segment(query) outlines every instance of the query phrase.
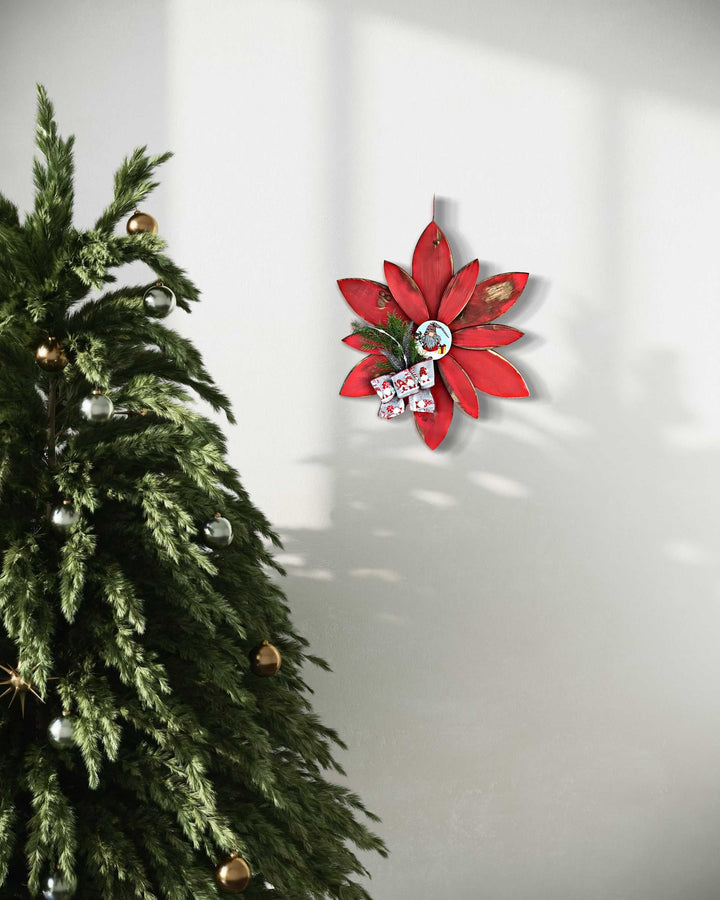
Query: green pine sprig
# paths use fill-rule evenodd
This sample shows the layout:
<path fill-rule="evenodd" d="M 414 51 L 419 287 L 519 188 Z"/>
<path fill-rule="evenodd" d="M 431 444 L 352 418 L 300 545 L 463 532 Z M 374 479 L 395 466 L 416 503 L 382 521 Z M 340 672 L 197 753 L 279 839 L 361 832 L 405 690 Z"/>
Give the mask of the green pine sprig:
<path fill-rule="evenodd" d="M 359 320 L 352 323 L 352 333 L 358 335 L 363 338 L 362 350 L 366 352 L 379 352 L 387 359 L 387 366 L 378 367 L 378 375 L 387 372 L 396 372 L 409 367 L 424 359 L 418 348 L 417 343 L 414 339 L 415 324 L 407 321 L 393 313 L 389 313 L 384 327 L 374 326 Z"/>

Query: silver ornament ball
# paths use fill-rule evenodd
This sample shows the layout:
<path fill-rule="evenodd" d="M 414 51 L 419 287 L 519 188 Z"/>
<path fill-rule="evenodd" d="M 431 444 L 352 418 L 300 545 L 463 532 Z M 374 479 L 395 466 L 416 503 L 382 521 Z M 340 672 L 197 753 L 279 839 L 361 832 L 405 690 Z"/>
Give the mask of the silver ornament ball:
<path fill-rule="evenodd" d="M 56 747 L 63 748 L 71 746 L 74 742 L 74 730 L 75 726 L 74 717 L 64 712 L 63 715 L 56 718 L 51 722 L 48 728 L 48 735 L 50 740 Z"/>
<path fill-rule="evenodd" d="M 111 399 L 97 391 L 83 400 L 81 406 L 81 412 L 83 416 L 87 421 L 95 423 L 107 422 L 112 418 L 114 411 L 114 405 Z"/>
<path fill-rule="evenodd" d="M 143 297 L 146 313 L 151 316 L 158 318 L 164 318 L 172 312 L 176 305 L 175 293 L 163 284 L 157 284 L 147 290 Z"/>
<path fill-rule="evenodd" d="M 206 543 L 212 547 L 225 547 L 232 543 L 233 537 L 233 532 L 231 523 L 225 518 L 218 515 L 204 526 L 204 534 Z"/>
<path fill-rule="evenodd" d="M 66 534 L 79 519 L 80 515 L 76 508 L 68 501 L 63 501 L 63 503 L 52 510 L 51 517 L 51 524 L 56 531 L 61 534 Z"/>
<path fill-rule="evenodd" d="M 45 900 L 67 900 L 74 895 L 74 889 L 69 881 L 61 873 L 57 872 L 45 879 L 43 884 L 42 893 Z"/>

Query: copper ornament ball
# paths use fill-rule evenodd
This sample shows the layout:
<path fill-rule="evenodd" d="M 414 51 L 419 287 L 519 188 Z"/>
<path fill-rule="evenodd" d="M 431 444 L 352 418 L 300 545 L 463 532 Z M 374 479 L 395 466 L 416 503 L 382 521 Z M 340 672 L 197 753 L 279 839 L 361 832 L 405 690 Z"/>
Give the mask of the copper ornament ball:
<path fill-rule="evenodd" d="M 38 346 L 35 352 L 36 363 L 45 371 L 52 373 L 61 371 L 68 364 L 68 360 L 65 349 L 59 341 L 55 337 L 50 337 Z"/>
<path fill-rule="evenodd" d="M 127 233 L 131 235 L 139 233 L 146 233 L 157 234 L 158 230 L 158 223 L 151 215 L 137 210 L 129 219 L 126 226 Z"/>
<path fill-rule="evenodd" d="M 215 872 L 216 883 L 221 890 L 227 893 L 239 893 L 244 891 L 250 883 L 251 875 L 249 867 L 245 861 L 234 852 L 228 860 L 218 866 Z"/>
<path fill-rule="evenodd" d="M 252 672 L 257 675 L 263 677 L 271 677 L 278 673 L 281 666 L 282 660 L 281 654 L 276 647 L 267 641 L 263 641 L 261 645 L 253 649 L 250 654 L 250 663 Z"/>

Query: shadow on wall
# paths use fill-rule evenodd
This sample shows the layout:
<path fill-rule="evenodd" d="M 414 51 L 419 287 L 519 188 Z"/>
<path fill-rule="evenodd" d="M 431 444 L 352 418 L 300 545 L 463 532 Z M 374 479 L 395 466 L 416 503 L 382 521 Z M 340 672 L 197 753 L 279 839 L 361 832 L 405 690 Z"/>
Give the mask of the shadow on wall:
<path fill-rule="evenodd" d="M 605 308 L 590 308 L 585 296 L 566 332 L 553 338 L 576 350 L 575 377 L 565 395 L 550 398 L 536 374 L 528 378 L 542 416 L 526 401 L 486 400 L 478 424 L 457 411 L 449 438 L 434 454 L 422 444 L 407 418 L 339 433 L 335 453 L 318 461 L 331 471 L 335 487 L 331 529 L 285 531 L 287 593 L 299 628 L 337 670 L 335 678 L 316 677 L 316 706 L 348 741 L 351 783 L 383 818 L 382 832 L 393 852 L 387 864 L 373 862 L 375 900 L 398 900 L 441 893 L 459 900 L 609 900 L 713 900 L 720 880 L 717 838 L 720 833 L 720 742 L 718 565 L 713 551 L 720 535 L 718 514 L 708 514 L 708 487 L 716 476 L 717 446 L 683 443 L 682 430 L 694 423 L 679 380 L 683 362 L 675 350 L 660 348 L 646 355 L 638 371 L 642 391 L 629 401 L 620 383 L 616 358 L 621 346 Z M 609 290 L 613 287 L 612 264 L 623 258 L 617 239 L 621 215 L 617 87 L 649 88 L 718 105 L 718 79 L 702 78 L 719 17 L 690 28 L 694 65 L 671 51 L 678 37 L 642 4 L 614 6 L 597 19 L 589 3 L 536 5 L 520 0 L 493 10 L 492 34 L 470 4 L 454 3 L 451 17 L 440 3 L 367 2 L 363 8 L 447 32 L 571 67 L 608 87 L 602 232 Z M 347 193 L 343 164 L 351 138 L 343 104 L 338 101 L 336 171 L 330 173 L 339 203 Z M 537 277 L 506 322 L 529 328 L 550 287 Z M 438 218 L 460 260 L 475 255 L 455 228 L 455 208 L 446 201 L 438 203 Z M 527 376 L 522 350 L 535 338 L 525 339 L 507 354 Z M 618 34 L 624 35 L 615 53 L 606 53 Z M 666 50 L 670 69 L 657 71 Z M 362 401 L 373 418 L 376 401 Z"/>
<path fill-rule="evenodd" d="M 477 454 L 458 454 L 451 440 L 433 453 L 422 444 L 405 416 L 371 431 L 354 430 L 334 457 L 324 461 L 336 475 L 336 501 L 330 530 L 285 532 L 288 595 L 300 628 L 339 673 L 317 680 L 316 708 L 332 710 L 332 722 L 351 746 L 347 761 L 352 783 L 384 820 L 382 831 L 394 853 L 376 874 L 372 892 L 378 900 L 401 900 L 443 887 L 459 900 L 494 898 L 570 898 L 583 883 L 583 898 L 710 898 L 720 878 L 715 843 L 720 830 L 719 776 L 705 780 L 720 752 L 719 712 L 715 634 L 719 625 L 716 542 L 699 513 L 716 470 L 716 449 L 686 450 L 674 438 L 693 419 L 681 400 L 676 353 L 662 348 L 647 356 L 641 369 L 643 394 L 626 404 L 608 368 L 607 345 L 596 340 L 607 318 L 600 310 L 571 324 L 579 361 L 573 387 L 536 426 L 514 414 L 520 402 L 488 398 L 484 422 L 474 423 L 457 410 L 451 431 L 460 445 L 477 439 Z M 521 341 L 514 359 L 524 372 Z M 360 401 L 374 417 L 375 400 Z"/>
<path fill-rule="evenodd" d="M 514 0 L 501 4 L 469 0 L 454 0 L 450 3 L 439 3 L 435 0 L 363 0 L 358 5 L 363 15 L 376 15 L 387 20 L 394 19 L 437 36 L 467 40 L 509 52 L 522 58 L 549 62 L 624 90 L 630 85 L 639 90 L 662 91 L 664 96 L 717 105 L 720 100 L 720 83 L 717 78 L 717 48 L 720 37 L 720 18 L 717 7 L 702 0 L 664 0 L 659 6 L 640 1 L 599 5 L 593 0 L 550 0 L 542 4 L 529 0 Z M 325 5 L 341 16 L 353 6 L 345 0 L 323 0 Z"/>

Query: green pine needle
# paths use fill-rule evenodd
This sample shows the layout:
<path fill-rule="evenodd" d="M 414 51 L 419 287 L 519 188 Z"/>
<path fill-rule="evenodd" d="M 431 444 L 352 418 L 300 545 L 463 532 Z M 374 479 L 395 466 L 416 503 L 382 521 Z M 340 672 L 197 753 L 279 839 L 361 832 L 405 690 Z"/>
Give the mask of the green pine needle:
<path fill-rule="evenodd" d="M 378 367 L 378 374 L 400 371 L 419 362 L 424 358 L 420 352 L 414 337 L 415 324 L 401 318 L 393 313 L 389 313 L 385 327 L 374 326 L 362 321 L 356 321 L 352 323 L 353 333 L 363 338 L 362 350 L 370 353 L 379 351 L 387 358 L 387 366 Z"/>

